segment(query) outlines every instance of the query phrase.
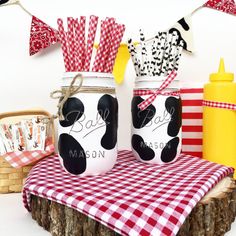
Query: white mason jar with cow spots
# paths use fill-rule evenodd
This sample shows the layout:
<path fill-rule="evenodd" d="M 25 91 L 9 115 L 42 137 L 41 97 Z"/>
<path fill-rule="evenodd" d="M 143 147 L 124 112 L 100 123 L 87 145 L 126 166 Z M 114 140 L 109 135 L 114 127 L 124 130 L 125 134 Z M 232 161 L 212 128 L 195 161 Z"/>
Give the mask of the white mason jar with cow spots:
<path fill-rule="evenodd" d="M 164 89 L 160 91 L 162 85 L 166 78 L 158 76 L 159 77 L 150 77 L 142 77 L 136 78 L 134 93 L 131 106 L 132 116 L 131 144 L 133 153 L 138 160 L 147 163 L 155 164 L 170 163 L 175 161 L 181 152 L 181 140 L 182 112 L 181 100 L 179 96 L 179 82 L 176 78 Z"/>
<path fill-rule="evenodd" d="M 83 78 L 82 86 L 77 93 L 67 99 L 63 106 L 62 111 L 64 118 L 64 120 L 59 121 L 58 128 L 58 148 L 60 161 L 65 170 L 71 174 L 83 176 L 103 174 L 111 170 L 116 163 L 117 155 L 117 138 L 118 116 L 118 103 L 115 94 L 115 82 L 112 74 L 92 72 L 82 72 L 81 74 Z M 78 73 L 74 72 L 68 72 L 64 74 L 62 81 L 62 91 L 67 91 L 73 79 Z M 75 82 L 74 87 L 82 85 L 79 77 Z"/>

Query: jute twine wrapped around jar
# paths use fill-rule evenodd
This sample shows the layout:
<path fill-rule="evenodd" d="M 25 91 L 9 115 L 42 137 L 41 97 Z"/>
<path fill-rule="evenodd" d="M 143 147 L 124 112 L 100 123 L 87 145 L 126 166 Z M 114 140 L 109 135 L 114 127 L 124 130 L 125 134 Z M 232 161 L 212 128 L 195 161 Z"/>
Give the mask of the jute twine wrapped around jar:
<path fill-rule="evenodd" d="M 58 110 L 57 115 L 53 115 L 52 118 L 53 119 L 57 119 L 58 117 L 60 121 L 65 120 L 65 118 L 63 114 L 63 107 L 67 100 L 72 96 L 79 93 L 92 93 L 111 94 L 115 94 L 115 88 L 103 87 L 99 86 L 89 87 L 83 87 L 83 82 L 84 78 L 82 74 L 80 73 L 78 73 L 72 80 L 70 86 L 68 87 L 64 87 L 60 90 L 56 90 L 51 93 L 50 96 L 53 99 L 58 99 L 59 101 L 57 106 Z M 74 86 L 75 83 L 77 79 L 80 79 L 80 82 L 78 86 Z"/>

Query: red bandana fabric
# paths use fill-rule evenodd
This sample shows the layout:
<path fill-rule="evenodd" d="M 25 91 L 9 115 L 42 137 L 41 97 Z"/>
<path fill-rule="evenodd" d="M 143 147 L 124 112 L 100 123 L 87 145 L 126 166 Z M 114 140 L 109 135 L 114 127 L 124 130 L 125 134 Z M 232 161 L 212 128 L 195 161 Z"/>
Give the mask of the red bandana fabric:
<path fill-rule="evenodd" d="M 31 30 L 30 35 L 30 56 L 31 56 L 48 47 L 58 42 L 59 42 L 59 40 L 58 31 L 54 29 L 36 17 L 34 16 L 32 16 Z"/>
<path fill-rule="evenodd" d="M 204 6 L 212 8 L 223 12 L 231 14 L 236 15 L 236 5 L 234 1 L 235 0 L 209 0 Z"/>

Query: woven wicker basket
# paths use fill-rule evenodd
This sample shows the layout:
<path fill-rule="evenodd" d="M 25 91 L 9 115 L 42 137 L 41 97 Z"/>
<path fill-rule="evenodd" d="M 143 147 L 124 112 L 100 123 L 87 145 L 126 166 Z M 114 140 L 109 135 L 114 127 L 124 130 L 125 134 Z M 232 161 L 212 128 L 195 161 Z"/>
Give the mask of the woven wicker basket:
<path fill-rule="evenodd" d="M 21 192 L 24 182 L 28 174 L 31 169 L 36 163 L 31 163 L 31 164 L 18 169 L 14 168 L 1 156 L 0 157 L 0 193 L 12 193 Z M 4 113 L 0 114 L 0 123 L 3 124 L 8 124 L 15 123 L 21 120 L 26 118 L 30 118 L 38 115 L 47 117 L 51 117 L 49 113 L 43 110 L 29 110 L 25 111 L 15 112 Z M 54 124 L 50 123 L 50 129 L 49 137 L 50 135 L 54 144 L 55 141 L 54 135 L 55 133 Z"/>

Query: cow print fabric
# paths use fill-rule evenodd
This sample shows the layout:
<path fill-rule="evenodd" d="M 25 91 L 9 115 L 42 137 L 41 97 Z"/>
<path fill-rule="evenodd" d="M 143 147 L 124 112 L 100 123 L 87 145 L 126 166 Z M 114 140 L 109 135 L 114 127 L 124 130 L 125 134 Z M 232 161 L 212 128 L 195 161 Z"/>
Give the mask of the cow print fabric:
<path fill-rule="evenodd" d="M 174 26 L 169 29 L 169 33 L 173 33 L 174 31 L 176 32 L 178 36 L 178 40 L 177 44 L 179 45 L 181 40 L 182 42 L 183 40 L 184 44 L 183 48 L 188 51 L 191 52 L 195 51 L 194 50 L 193 40 L 192 25 L 191 15 L 189 15 L 185 17 L 180 19 Z"/>

